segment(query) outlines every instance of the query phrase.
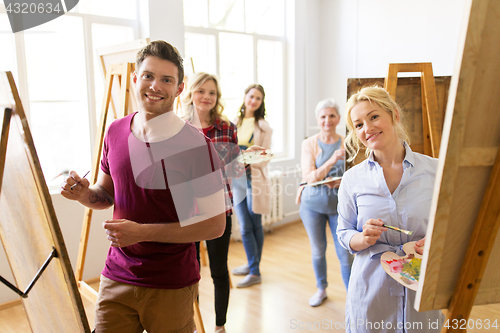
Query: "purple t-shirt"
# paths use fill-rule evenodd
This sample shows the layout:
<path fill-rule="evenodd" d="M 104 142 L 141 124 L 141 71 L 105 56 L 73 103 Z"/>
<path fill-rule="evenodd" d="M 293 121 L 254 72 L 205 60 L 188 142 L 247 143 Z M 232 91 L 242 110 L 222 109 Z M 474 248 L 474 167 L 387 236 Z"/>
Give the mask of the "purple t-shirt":
<path fill-rule="evenodd" d="M 139 223 L 174 223 L 196 215 L 196 197 L 204 197 L 215 193 L 223 188 L 219 159 L 210 140 L 190 124 L 186 124 L 181 131 L 168 140 L 155 143 L 144 143 L 133 136 L 131 130 L 131 122 L 135 113 L 112 122 L 104 140 L 103 156 L 101 162 L 101 169 L 113 179 L 114 187 L 114 219 L 126 219 Z M 200 278 L 194 243 L 181 243 L 143 242 L 120 248 L 110 247 L 102 275 L 113 280 L 134 285 L 152 288 L 174 289 L 186 287 L 198 282 Z"/>

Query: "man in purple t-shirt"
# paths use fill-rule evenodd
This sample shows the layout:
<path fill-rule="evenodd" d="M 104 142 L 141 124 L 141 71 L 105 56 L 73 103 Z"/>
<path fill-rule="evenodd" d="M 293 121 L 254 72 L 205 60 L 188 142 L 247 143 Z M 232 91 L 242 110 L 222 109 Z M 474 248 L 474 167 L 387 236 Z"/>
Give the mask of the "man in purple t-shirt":
<path fill-rule="evenodd" d="M 225 230 L 225 207 L 220 162 L 210 140 L 193 127 L 176 116 L 173 111 L 174 100 L 184 89 L 182 58 L 174 47 L 163 41 L 154 41 L 137 53 L 136 71 L 133 77 L 139 108 L 138 112 L 117 120 L 110 125 L 105 137 L 101 167 L 96 184 L 90 187 L 89 181 L 72 171 L 62 186 L 61 194 L 68 199 L 75 200 L 92 209 L 106 209 L 114 205 L 113 218 L 102 223 L 111 244 L 101 278 L 95 318 L 96 333 L 110 332 L 139 333 L 146 329 L 149 333 L 162 332 L 194 332 L 193 302 L 196 298 L 199 278 L 199 269 L 195 254 L 194 242 L 219 237 Z"/>

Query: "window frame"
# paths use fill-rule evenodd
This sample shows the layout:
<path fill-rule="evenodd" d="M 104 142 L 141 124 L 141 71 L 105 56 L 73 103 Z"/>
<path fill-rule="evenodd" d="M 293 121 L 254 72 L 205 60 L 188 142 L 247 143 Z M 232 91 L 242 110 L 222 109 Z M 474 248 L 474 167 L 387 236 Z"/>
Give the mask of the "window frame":
<path fill-rule="evenodd" d="M 86 71 L 87 97 L 88 110 L 87 115 L 89 122 L 89 129 L 90 161 L 92 166 L 95 153 L 95 136 L 99 132 L 96 117 L 96 113 L 101 111 L 96 109 L 96 93 L 94 84 L 95 80 L 94 61 L 94 53 L 92 35 L 92 24 L 101 24 L 132 27 L 134 39 L 140 38 L 140 9 L 139 0 L 136 0 L 136 19 L 129 19 L 74 12 L 66 12 L 65 15 L 81 18 L 83 27 L 83 42 Z M 30 101 L 28 87 L 28 77 L 26 59 L 25 38 L 25 33 L 30 33 L 29 30 L 19 32 L 14 34 L 15 54 L 18 76 L 16 83 L 26 116 L 26 117 L 31 128 Z M 0 13 L 7 14 L 3 1 L 0 5 Z M 51 185 L 48 189 L 52 192 L 59 186 Z M 46 182 L 51 180 L 46 178 Z"/>
<path fill-rule="evenodd" d="M 184 24 L 184 36 L 188 33 L 211 35 L 215 37 L 216 74 L 219 79 L 220 77 L 220 58 L 219 35 L 220 33 L 241 34 L 252 36 L 253 44 L 253 64 L 254 72 L 253 74 L 254 82 L 258 82 L 258 60 L 257 58 L 258 52 L 257 48 L 259 40 L 264 40 L 282 43 L 283 55 L 282 71 L 283 75 L 282 81 L 283 87 L 282 106 L 283 104 L 283 130 L 281 139 L 283 143 L 283 150 L 273 156 L 275 156 L 271 161 L 271 163 L 281 161 L 289 158 L 290 146 L 289 140 L 287 140 L 289 134 L 287 125 L 289 116 L 287 111 L 288 91 L 287 81 L 288 71 L 287 72 L 288 64 L 287 57 L 288 59 L 287 30 L 287 16 L 288 12 L 287 7 L 287 1 L 284 1 L 284 32 L 283 36 L 277 36 L 257 34 L 256 32 L 249 33 L 245 31 L 238 31 L 214 28 L 212 27 L 195 27 Z M 209 17 L 210 9 L 207 12 L 207 22 L 210 22 Z M 222 92 L 223 100 L 224 98 L 224 92 Z M 244 20 L 246 20 L 246 15 L 244 15 Z"/>

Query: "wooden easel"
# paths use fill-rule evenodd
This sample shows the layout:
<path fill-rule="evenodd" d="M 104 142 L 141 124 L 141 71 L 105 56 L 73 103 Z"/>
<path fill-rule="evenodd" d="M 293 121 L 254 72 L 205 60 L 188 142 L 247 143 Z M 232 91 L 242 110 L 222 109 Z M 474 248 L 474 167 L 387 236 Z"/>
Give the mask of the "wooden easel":
<path fill-rule="evenodd" d="M 497 42 L 500 37 L 500 23 L 497 16 L 500 11 L 500 0 L 469 0 L 467 4 L 464 29 L 460 42 L 460 53 L 457 57 L 458 65 L 452 79 L 443 132 L 443 137 L 429 222 L 418 290 L 414 307 L 420 311 L 447 309 L 448 327 L 443 327 L 441 333 L 465 332 L 465 328 L 479 328 L 468 321 L 473 305 L 480 305 L 500 303 L 500 276 L 497 271 L 500 264 L 500 204 L 500 118 L 498 112 L 500 97 L 498 90 L 500 71 L 500 61 L 498 57 L 500 46 Z"/>
<path fill-rule="evenodd" d="M 100 61 L 102 71 L 104 74 L 105 79 L 107 75 L 107 70 L 114 64 L 120 64 L 128 62 L 133 62 L 136 57 L 137 51 L 149 44 L 149 38 L 144 38 L 146 39 L 141 39 L 119 45 L 115 45 L 96 50 L 98 56 Z M 128 108 L 136 108 L 137 102 L 135 98 L 135 94 L 128 94 L 131 98 L 131 103 Z M 115 105 L 113 98 L 111 100 L 111 106 L 115 119 L 117 118 L 116 110 Z"/>
<path fill-rule="evenodd" d="M 400 72 L 421 72 L 422 110 L 423 127 L 424 141 L 424 154 L 437 158 L 439 155 L 439 148 L 441 140 L 440 114 L 438 111 L 438 104 L 435 84 L 432 67 L 432 63 L 395 63 L 389 65 L 387 76 L 384 82 L 384 87 L 389 93 L 392 99 L 396 101 L 396 90 L 398 78 L 397 75 Z"/>
<path fill-rule="evenodd" d="M 468 320 L 489 260 L 495 244 L 495 240 L 499 230 L 500 223 L 500 150 L 499 148 L 488 183 L 474 227 L 473 231 L 454 292 L 450 302 L 446 316 L 446 320 L 461 319 Z M 442 333 L 460 331 L 444 327 Z"/>
<path fill-rule="evenodd" d="M 104 137 L 107 125 L 107 118 L 112 97 L 113 85 L 114 82 L 120 82 L 119 91 L 119 103 L 117 113 L 114 108 L 115 119 L 121 118 L 130 114 L 129 105 L 129 101 L 132 94 L 133 86 L 130 85 L 131 76 L 135 69 L 135 64 L 127 62 L 126 63 L 113 65 L 106 71 L 105 90 L 101 116 L 98 135 L 96 141 L 92 171 L 90 179 L 91 186 L 96 182 L 100 166 Z M 80 292 L 84 296 L 90 301 L 95 304 L 97 300 L 98 294 L 94 289 L 83 280 L 83 271 L 86 255 L 93 209 L 85 208 L 76 271 L 76 278 Z M 198 302 L 195 300 L 193 305 L 194 311 L 194 319 L 198 332 L 205 333 L 204 327 Z"/>
<path fill-rule="evenodd" d="M 42 171 L 26 116 L 11 72 L 0 72 L 0 109 L 3 113 L 0 148 L 0 235 L 15 281 L 15 285 L 4 279 L 0 280 L 20 296 L 32 331 L 37 332 L 69 332 L 90 333 L 90 329 L 62 234 Z"/>
<path fill-rule="evenodd" d="M 95 184 L 100 167 L 100 163 L 109 107 L 112 99 L 112 89 L 115 78 L 121 82 L 120 87 L 120 101 L 118 113 L 115 112 L 115 119 L 123 117 L 128 114 L 128 105 L 130 90 L 130 77 L 135 69 L 135 63 L 122 63 L 124 64 L 111 65 L 106 74 L 105 85 L 105 91 L 99 129 L 96 140 L 93 162 L 93 166 L 90 179 L 90 184 Z M 93 210 L 89 208 L 85 208 L 84 216 L 75 275 L 77 280 L 79 289 L 82 295 L 95 304 L 97 300 L 97 292 L 83 280 L 83 270 L 85 262 L 91 222 Z"/>

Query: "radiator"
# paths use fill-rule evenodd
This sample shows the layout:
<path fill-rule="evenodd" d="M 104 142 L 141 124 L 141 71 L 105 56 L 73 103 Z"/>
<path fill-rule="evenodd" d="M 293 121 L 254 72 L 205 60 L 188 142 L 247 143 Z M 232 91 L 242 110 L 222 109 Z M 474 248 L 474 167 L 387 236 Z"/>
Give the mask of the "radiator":
<path fill-rule="evenodd" d="M 276 170 L 269 173 L 269 176 L 271 184 L 271 210 L 270 214 L 264 215 L 262 217 L 262 222 L 265 231 L 269 231 L 274 223 L 283 220 L 283 177 L 281 171 Z"/>
<path fill-rule="evenodd" d="M 262 221 L 264 232 L 268 232 L 271 231 L 274 224 L 275 223 L 282 220 L 284 215 L 283 210 L 283 176 L 282 172 L 277 170 L 269 173 L 269 177 L 271 184 L 271 210 L 270 214 L 262 215 Z M 231 238 L 235 240 L 241 240 L 241 235 L 238 222 L 236 215 L 233 212 L 232 219 L 232 233 Z"/>

